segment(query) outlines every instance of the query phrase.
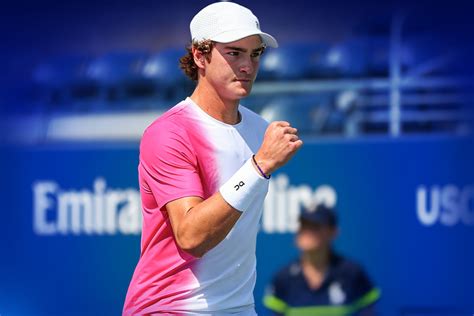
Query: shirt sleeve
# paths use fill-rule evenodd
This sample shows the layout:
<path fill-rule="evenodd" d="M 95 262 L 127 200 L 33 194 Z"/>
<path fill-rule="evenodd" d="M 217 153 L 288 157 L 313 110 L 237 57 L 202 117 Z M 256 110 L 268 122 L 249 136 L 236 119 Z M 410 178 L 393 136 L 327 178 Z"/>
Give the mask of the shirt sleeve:
<path fill-rule="evenodd" d="M 185 129 L 170 122 L 163 121 L 162 124 L 152 126 L 145 131 L 140 146 L 140 155 L 139 170 L 140 176 L 144 180 L 141 189 L 151 191 L 159 209 L 166 205 L 169 202 L 183 197 L 194 196 L 203 197 L 203 189 L 199 173 L 197 158 Z"/>
<path fill-rule="evenodd" d="M 373 285 L 370 279 L 365 271 L 360 267 L 359 267 L 357 275 L 355 277 L 354 283 L 356 284 L 355 293 L 356 298 L 353 304 L 355 310 L 359 312 L 355 315 L 364 315 L 364 311 L 370 310 L 375 302 L 380 298 L 380 290 Z"/>
<path fill-rule="evenodd" d="M 272 281 L 270 285 L 267 286 L 263 299 L 263 303 L 266 308 L 271 311 L 271 315 L 284 315 L 289 307 L 285 301 L 286 295 L 285 285 L 281 273 L 281 272 L 275 276 Z"/>

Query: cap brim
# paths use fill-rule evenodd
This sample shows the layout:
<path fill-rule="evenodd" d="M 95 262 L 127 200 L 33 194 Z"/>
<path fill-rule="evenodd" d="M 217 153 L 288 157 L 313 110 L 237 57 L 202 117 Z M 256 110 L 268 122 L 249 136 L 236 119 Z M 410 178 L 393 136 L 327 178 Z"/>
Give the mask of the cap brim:
<path fill-rule="evenodd" d="M 322 218 L 313 216 L 306 214 L 300 214 L 299 221 L 307 221 L 316 224 L 324 224 L 327 222 Z"/>
<path fill-rule="evenodd" d="M 299 221 L 305 221 L 310 222 L 314 224 L 324 225 L 325 226 L 337 226 L 337 223 L 335 218 L 331 217 L 331 215 L 321 214 L 315 214 L 301 213 L 299 217 Z"/>
<path fill-rule="evenodd" d="M 262 40 L 266 45 L 271 47 L 276 48 L 278 47 L 278 43 L 274 37 L 267 33 L 262 32 L 262 33 L 258 34 L 261 36 Z"/>
<path fill-rule="evenodd" d="M 267 46 L 278 48 L 278 43 L 274 37 L 267 33 L 260 31 L 256 29 L 254 30 L 235 30 L 231 32 L 225 32 L 211 38 L 213 41 L 221 43 L 227 43 L 237 41 L 246 37 L 254 35 L 259 35 L 261 38 L 263 43 Z"/>

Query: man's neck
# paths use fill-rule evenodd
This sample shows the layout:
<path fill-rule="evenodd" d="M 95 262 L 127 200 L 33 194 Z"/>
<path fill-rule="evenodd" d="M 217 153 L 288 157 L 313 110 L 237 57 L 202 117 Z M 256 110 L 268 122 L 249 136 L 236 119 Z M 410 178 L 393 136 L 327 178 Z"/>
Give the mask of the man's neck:
<path fill-rule="evenodd" d="M 311 289 L 317 289 L 320 287 L 324 280 L 325 275 L 329 266 L 330 256 L 330 251 L 325 249 L 323 250 L 307 252 L 303 253 L 301 257 L 301 262 L 303 270 L 303 274 L 308 284 Z"/>
<path fill-rule="evenodd" d="M 302 261 L 306 264 L 308 264 L 318 270 L 325 270 L 328 265 L 329 265 L 330 257 L 330 249 L 322 249 L 314 251 L 310 251 L 302 253 Z"/>
<path fill-rule="evenodd" d="M 192 95 L 190 97 L 200 108 L 212 117 L 227 124 L 235 125 L 240 122 L 241 118 L 239 116 L 238 110 L 239 100 L 227 100 L 218 95 L 216 91 L 209 85 L 202 84 L 198 84 Z"/>

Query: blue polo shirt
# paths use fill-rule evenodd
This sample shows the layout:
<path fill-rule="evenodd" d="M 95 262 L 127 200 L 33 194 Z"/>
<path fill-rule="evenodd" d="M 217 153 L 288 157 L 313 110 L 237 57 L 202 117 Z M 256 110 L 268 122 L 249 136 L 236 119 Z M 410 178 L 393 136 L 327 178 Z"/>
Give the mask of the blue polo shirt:
<path fill-rule="evenodd" d="M 321 286 L 317 289 L 311 289 L 307 283 L 304 277 L 300 260 L 296 260 L 277 273 L 267 291 L 264 298 L 264 305 L 269 309 L 279 315 L 301 316 L 318 315 L 331 316 L 354 315 L 370 306 L 379 299 L 380 293 L 378 289 L 373 286 L 369 278 L 361 266 L 341 256 L 333 254 L 330 259 L 330 265 Z"/>

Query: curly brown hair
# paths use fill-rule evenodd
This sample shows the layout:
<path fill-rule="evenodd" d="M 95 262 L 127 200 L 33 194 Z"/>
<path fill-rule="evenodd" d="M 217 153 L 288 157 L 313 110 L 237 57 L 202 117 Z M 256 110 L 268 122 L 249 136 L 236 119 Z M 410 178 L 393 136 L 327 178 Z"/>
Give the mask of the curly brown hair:
<path fill-rule="evenodd" d="M 194 58 L 192 52 L 193 47 L 201 52 L 209 63 L 211 59 L 211 52 L 214 46 L 214 42 L 208 40 L 198 42 L 194 42 L 185 48 L 187 52 L 185 56 L 181 57 L 179 61 L 180 63 L 180 67 L 188 77 L 194 81 L 198 81 L 198 68 L 194 61 Z"/>

